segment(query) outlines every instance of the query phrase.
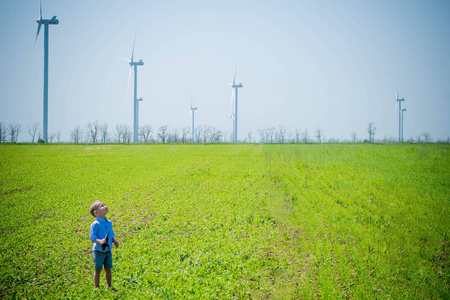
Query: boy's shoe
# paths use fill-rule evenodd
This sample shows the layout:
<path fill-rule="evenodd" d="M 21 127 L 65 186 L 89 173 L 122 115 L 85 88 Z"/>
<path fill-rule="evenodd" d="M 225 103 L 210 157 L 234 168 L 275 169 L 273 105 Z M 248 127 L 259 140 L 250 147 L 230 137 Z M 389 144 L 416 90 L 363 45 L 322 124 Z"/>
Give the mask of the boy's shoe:
<path fill-rule="evenodd" d="M 112 287 L 108 287 L 107 290 L 114 292 L 117 292 L 118 290 Z"/>

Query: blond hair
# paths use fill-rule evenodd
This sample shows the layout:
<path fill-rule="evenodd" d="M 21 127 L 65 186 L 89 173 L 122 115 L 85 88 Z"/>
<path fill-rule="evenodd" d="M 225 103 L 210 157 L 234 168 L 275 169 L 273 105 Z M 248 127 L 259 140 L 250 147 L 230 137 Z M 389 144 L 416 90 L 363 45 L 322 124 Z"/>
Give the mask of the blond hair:
<path fill-rule="evenodd" d="M 99 209 L 100 205 L 103 204 L 105 204 L 101 201 L 98 200 L 94 202 L 90 205 L 89 210 L 91 214 L 95 217 L 94 211 Z"/>

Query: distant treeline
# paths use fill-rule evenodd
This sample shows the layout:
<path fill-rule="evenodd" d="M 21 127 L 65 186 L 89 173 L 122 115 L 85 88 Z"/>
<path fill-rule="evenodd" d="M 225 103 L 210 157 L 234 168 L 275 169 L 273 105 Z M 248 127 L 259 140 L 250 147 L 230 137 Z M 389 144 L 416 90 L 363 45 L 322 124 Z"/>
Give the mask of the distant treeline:
<path fill-rule="evenodd" d="M 307 129 L 296 128 L 291 130 L 284 126 L 261 128 L 257 129 L 256 132 L 249 132 L 245 134 L 241 134 L 240 143 L 275 143 L 279 144 L 288 143 L 338 143 L 342 142 L 347 143 L 372 143 L 376 142 L 383 143 L 395 143 L 399 142 L 397 138 L 391 137 L 385 137 L 381 139 L 375 140 L 375 135 L 377 129 L 373 122 L 369 122 L 366 129 L 367 133 L 366 137 L 359 138 L 356 132 L 352 132 L 347 139 L 326 138 L 322 129 L 319 128 L 310 133 Z M 232 139 L 231 134 L 211 126 L 197 126 L 194 131 L 194 136 L 193 140 L 190 127 L 176 128 L 170 128 L 166 125 L 154 128 L 149 125 L 144 125 L 139 128 L 139 143 L 230 143 Z M 125 124 L 117 124 L 113 127 L 106 123 L 101 124 L 98 121 L 94 122 L 90 122 L 84 127 L 78 126 L 73 129 L 70 134 L 70 140 L 63 141 L 61 137 L 61 131 L 48 135 L 48 143 L 54 143 L 69 142 L 77 144 L 80 143 L 131 143 L 133 134 L 131 128 Z M 22 132 L 21 125 L 15 124 L 7 124 L 0 122 L 0 143 L 17 143 L 19 135 Z M 40 127 L 38 122 L 27 128 L 29 137 L 27 142 L 36 143 L 44 143 Z M 412 143 L 429 143 L 434 142 L 430 133 L 424 132 L 415 138 L 411 137 L 401 142 Z M 436 143 L 450 143 L 450 137 L 445 140 L 437 140 Z"/>

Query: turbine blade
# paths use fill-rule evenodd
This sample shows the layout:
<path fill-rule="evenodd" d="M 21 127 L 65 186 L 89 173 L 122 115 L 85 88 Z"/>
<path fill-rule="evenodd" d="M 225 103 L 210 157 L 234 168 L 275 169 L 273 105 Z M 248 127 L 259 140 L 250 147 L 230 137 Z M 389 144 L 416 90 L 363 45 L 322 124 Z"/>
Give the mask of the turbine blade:
<path fill-rule="evenodd" d="M 136 31 L 135 34 L 133 45 L 132 54 L 131 58 L 131 62 L 133 62 L 134 54 L 135 43 L 136 37 Z"/>
<path fill-rule="evenodd" d="M 42 11 L 41 0 L 40 0 L 39 5 L 39 21 L 42 21 Z M 41 22 L 39 22 L 39 23 L 36 36 L 35 41 L 35 45 L 41 28 Z"/>
<path fill-rule="evenodd" d="M 233 104 L 234 93 L 234 89 L 232 89 L 231 97 L 230 102 L 230 109 L 231 113 L 230 120 L 234 115 L 234 110 L 233 112 L 234 104 L 233 106 L 234 102 Z"/>
<path fill-rule="evenodd" d="M 36 36 L 35 40 L 35 44 L 36 42 L 41 28 L 41 24 L 39 23 Z"/>
<path fill-rule="evenodd" d="M 235 72 L 234 73 L 233 86 L 235 84 L 235 80 L 237 71 L 238 61 L 236 61 Z"/>
<path fill-rule="evenodd" d="M 128 100 L 128 95 L 130 80 L 131 80 L 132 68 L 130 68 L 128 79 L 127 88 L 126 97 Z"/>
<path fill-rule="evenodd" d="M 400 102 L 396 101 L 394 108 L 394 115 L 393 113 L 394 119 L 395 119 L 397 115 L 398 106 L 399 104 L 398 103 Z"/>
<path fill-rule="evenodd" d="M 132 63 L 131 62 L 128 58 L 124 57 L 124 58 L 128 63 Z"/>

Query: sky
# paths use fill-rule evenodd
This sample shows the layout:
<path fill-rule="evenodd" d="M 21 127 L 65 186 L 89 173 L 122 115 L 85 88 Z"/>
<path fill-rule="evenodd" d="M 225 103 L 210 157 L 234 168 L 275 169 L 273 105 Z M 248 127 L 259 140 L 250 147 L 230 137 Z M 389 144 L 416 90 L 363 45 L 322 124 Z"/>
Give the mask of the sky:
<path fill-rule="evenodd" d="M 368 138 L 367 124 L 372 121 L 377 128 L 375 139 L 391 138 L 398 139 L 398 113 L 396 93 L 405 98 L 404 135 L 406 139 L 428 132 L 434 140 L 447 140 L 450 134 L 450 0 L 382 0 L 374 1 L 356 0 L 236 1 L 194 0 L 188 1 L 110 0 L 42 0 L 43 18 L 49 19 L 56 14 L 60 24 L 49 27 L 49 135 L 60 132 L 63 141 L 70 141 L 70 133 L 77 125 L 85 129 L 88 122 L 108 123 L 111 130 L 118 124 L 126 124 L 133 129 L 133 76 L 128 87 L 130 67 L 125 58 L 131 58 L 134 37 L 136 33 L 134 59 L 143 59 L 144 65 L 138 68 L 138 97 L 142 97 L 139 118 L 140 125 L 149 125 L 156 131 L 163 125 L 180 129 L 191 125 L 190 104 L 198 108 L 195 114 L 195 125 L 211 126 L 231 134 L 231 89 L 227 82 L 232 82 L 237 61 L 236 83 L 243 83 L 238 100 L 238 138 L 243 141 L 250 131 L 256 139 L 259 129 L 283 126 L 291 130 L 307 130 L 312 138 L 316 129 L 321 129 L 326 139 L 350 140 L 354 131 L 359 139 Z M 44 35 L 42 29 L 35 43 L 39 13 L 39 0 L 1 0 L 0 8 L 0 123 L 21 125 L 20 141 L 31 141 L 27 128 L 36 123 L 43 124 L 43 97 Z"/>

